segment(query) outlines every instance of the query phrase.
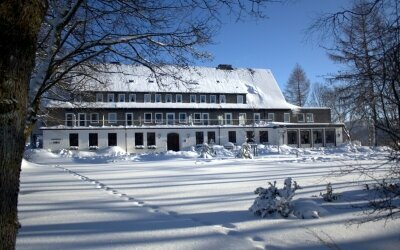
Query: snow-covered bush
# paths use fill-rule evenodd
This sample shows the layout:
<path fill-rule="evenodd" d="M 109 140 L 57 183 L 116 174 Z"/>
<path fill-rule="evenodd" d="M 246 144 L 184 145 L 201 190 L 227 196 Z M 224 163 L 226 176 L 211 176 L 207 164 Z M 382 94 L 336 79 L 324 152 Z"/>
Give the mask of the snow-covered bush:
<path fill-rule="evenodd" d="M 295 195 L 295 191 L 301 187 L 294 181 L 292 184 L 292 178 L 285 178 L 283 189 L 277 189 L 275 180 L 273 185 L 270 181 L 268 188 L 259 187 L 253 192 L 259 196 L 255 200 L 253 205 L 248 209 L 256 215 L 263 217 L 270 215 L 280 214 L 283 217 L 288 217 L 293 211 L 293 207 L 291 203 L 292 199 Z"/>
<path fill-rule="evenodd" d="M 333 193 L 333 189 L 331 183 L 328 183 L 326 188 L 326 192 L 325 194 L 321 194 L 321 195 L 325 201 L 330 202 L 331 202 L 338 199 L 339 197 L 339 195 Z"/>
<path fill-rule="evenodd" d="M 251 152 L 251 145 L 245 142 L 245 143 L 242 144 L 242 146 L 237 155 L 237 158 L 252 159 L 253 159 L 253 154 Z"/>
<path fill-rule="evenodd" d="M 215 155 L 215 153 L 213 147 L 208 145 L 207 143 L 203 143 L 202 147 L 201 148 L 200 156 L 198 157 L 202 158 L 209 159 L 214 157 Z"/>

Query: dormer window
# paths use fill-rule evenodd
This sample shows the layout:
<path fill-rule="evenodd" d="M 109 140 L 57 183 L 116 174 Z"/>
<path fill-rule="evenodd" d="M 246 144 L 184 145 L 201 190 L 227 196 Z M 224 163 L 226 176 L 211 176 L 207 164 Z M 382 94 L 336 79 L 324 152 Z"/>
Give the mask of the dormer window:
<path fill-rule="evenodd" d="M 210 103 L 216 103 L 216 95 L 210 95 Z"/>
<path fill-rule="evenodd" d="M 125 94 L 119 94 L 118 97 L 118 102 L 125 102 Z"/>
<path fill-rule="evenodd" d="M 151 94 L 144 94 L 144 102 L 148 103 L 151 102 Z"/>
<path fill-rule="evenodd" d="M 101 93 L 97 93 L 96 96 L 96 102 L 103 102 L 103 94 Z"/>
<path fill-rule="evenodd" d="M 304 122 L 305 121 L 304 118 L 304 113 L 301 113 L 297 115 L 297 118 L 298 122 Z"/>
<path fill-rule="evenodd" d="M 161 94 L 155 94 L 155 102 L 157 103 L 161 103 Z"/>
<path fill-rule="evenodd" d="M 107 93 L 107 102 L 114 102 L 114 94 L 113 93 L 109 93 L 108 95 Z"/>
<path fill-rule="evenodd" d="M 244 100 L 243 95 L 237 95 L 237 103 L 239 104 L 243 104 L 244 102 Z"/>
<path fill-rule="evenodd" d="M 306 116 L 306 122 L 314 122 L 313 115 L 312 113 L 307 113 Z"/>
<path fill-rule="evenodd" d="M 176 94 L 176 103 L 182 103 L 182 94 Z"/>
<path fill-rule="evenodd" d="M 196 95 L 190 95 L 190 103 L 196 103 Z"/>
<path fill-rule="evenodd" d="M 206 95 L 200 95 L 200 103 L 206 103 Z"/>
<path fill-rule="evenodd" d="M 219 98 L 220 103 L 226 103 L 226 96 L 224 95 L 220 95 Z"/>
<path fill-rule="evenodd" d="M 172 94 L 166 94 L 165 97 L 165 102 L 167 103 L 171 103 L 172 101 Z"/>
<path fill-rule="evenodd" d="M 136 94 L 129 94 L 129 102 L 136 102 Z"/>

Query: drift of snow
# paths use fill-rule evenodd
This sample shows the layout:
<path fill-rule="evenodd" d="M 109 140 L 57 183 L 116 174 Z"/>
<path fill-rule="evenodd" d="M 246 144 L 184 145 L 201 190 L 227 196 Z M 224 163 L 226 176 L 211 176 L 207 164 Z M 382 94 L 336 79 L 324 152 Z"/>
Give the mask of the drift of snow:
<path fill-rule="evenodd" d="M 332 247 L 339 249 L 398 249 L 400 225 L 399 220 L 370 222 L 362 225 L 348 223 L 355 219 L 364 219 L 367 215 L 359 207 L 367 204 L 368 193 L 364 188 L 366 183 L 374 183 L 366 179 L 360 179 L 358 175 L 334 176 L 331 172 L 349 165 L 375 166 L 385 162 L 389 152 L 387 148 L 367 148 L 356 146 L 345 146 L 336 148 L 296 149 L 285 146 L 280 148 L 264 145 L 259 147 L 258 154 L 254 159 L 235 159 L 240 147 L 230 151 L 221 146 L 212 146 L 216 156 L 212 159 L 201 159 L 196 151 L 133 155 L 122 154 L 119 148 L 86 152 L 66 151 L 53 153 L 45 150 L 30 150 L 25 153 L 28 160 L 22 163 L 21 186 L 19 201 L 19 218 L 22 226 L 17 239 L 17 249 L 236 249 L 326 249 Z M 254 200 L 254 189 L 276 180 L 280 185 L 288 175 L 302 187 L 292 199 L 293 215 L 286 218 L 261 218 L 253 215 L 248 210 Z M 328 182 L 332 183 L 333 191 L 340 194 L 340 199 L 327 203 L 319 194 L 324 193 Z"/>

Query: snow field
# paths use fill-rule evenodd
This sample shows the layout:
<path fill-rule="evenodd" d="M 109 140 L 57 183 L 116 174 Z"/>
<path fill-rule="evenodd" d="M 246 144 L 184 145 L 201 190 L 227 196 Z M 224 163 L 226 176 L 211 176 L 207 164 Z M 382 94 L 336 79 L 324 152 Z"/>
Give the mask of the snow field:
<path fill-rule="evenodd" d="M 192 153 L 132 156 L 73 156 L 51 155 L 45 152 L 31 152 L 31 158 L 43 165 L 28 163 L 23 166 L 19 212 L 22 226 L 18 239 L 17 249 L 85 249 L 117 248 L 124 249 L 255 249 L 397 249 L 400 240 L 398 236 L 400 226 L 398 221 L 390 222 L 385 225 L 384 221 L 366 223 L 359 226 L 347 223 L 353 219 L 366 217 L 356 205 L 365 204 L 360 184 L 369 182 L 356 175 L 335 176 L 332 171 L 347 165 L 372 165 L 381 163 L 387 154 L 386 150 L 335 149 L 303 150 L 297 159 L 288 147 L 286 152 L 278 154 L 271 149 L 266 149 L 266 153 L 251 160 L 229 158 L 205 159 L 195 158 Z M 280 188 L 285 177 L 292 177 L 302 188 L 294 198 L 298 207 L 306 212 L 317 208 L 323 211 L 321 219 L 302 220 L 292 217 L 287 219 L 277 218 L 258 218 L 248 211 L 256 196 L 253 192 L 259 186 L 266 187 L 268 181 L 276 181 Z M 334 192 L 341 194 L 340 200 L 332 203 L 324 202 L 318 193 L 324 192 L 328 182 L 332 183 Z"/>

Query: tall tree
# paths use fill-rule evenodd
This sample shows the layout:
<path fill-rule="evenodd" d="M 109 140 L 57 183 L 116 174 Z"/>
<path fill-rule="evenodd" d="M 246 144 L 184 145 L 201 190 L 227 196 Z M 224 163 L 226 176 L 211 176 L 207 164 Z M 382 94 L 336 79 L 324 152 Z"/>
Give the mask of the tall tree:
<path fill-rule="evenodd" d="M 371 145 L 377 145 L 377 130 L 390 139 L 389 144 L 394 150 L 392 154 L 393 167 L 388 170 L 386 176 L 380 176 L 378 180 L 382 196 L 370 203 L 372 208 L 382 216 L 385 212 L 388 217 L 395 217 L 400 215 L 400 206 L 393 206 L 393 201 L 400 198 L 400 189 L 398 185 L 400 178 L 400 74 L 400 4 L 398 0 L 358 0 L 353 2 L 352 7 L 339 12 L 321 17 L 311 29 L 321 32 L 333 39 L 333 43 L 327 50 L 332 60 L 342 65 L 342 70 L 336 73 L 332 78 L 336 83 L 337 98 L 350 109 L 353 114 L 357 113 L 359 117 L 371 125 Z M 375 166 L 370 173 L 367 168 L 363 173 L 370 174 L 376 170 Z M 324 41 L 325 47 L 328 41 Z"/>
<path fill-rule="evenodd" d="M 307 100 L 307 99 L 309 92 L 310 86 L 310 82 L 306 75 L 306 74 L 302 67 L 298 64 L 296 64 L 289 78 L 285 89 L 284 94 L 288 102 L 300 106 L 304 106 Z"/>
<path fill-rule="evenodd" d="M 177 1 L 169 0 L 66 0 L 61 1 L 51 0 L 6 0 L 0 2 L 0 93 L 0 238 L 2 249 L 14 249 L 18 223 L 17 216 L 17 198 L 19 186 L 19 174 L 25 141 L 30 132 L 40 108 L 41 101 L 56 85 L 69 86 L 73 79 L 79 79 L 78 84 L 84 83 L 87 78 L 96 78 L 95 71 L 110 71 L 106 64 L 115 61 L 143 65 L 151 69 L 157 77 L 168 73 L 173 76 L 174 72 L 164 72 L 161 66 L 167 64 L 172 65 L 187 66 L 194 60 L 210 59 L 210 55 L 200 48 L 211 42 L 219 23 L 219 16 L 233 13 L 239 19 L 245 14 L 257 16 L 261 16 L 263 3 L 270 0 L 208 0 L 204 1 L 190 0 Z M 76 87 L 67 87 L 68 92 Z"/>

